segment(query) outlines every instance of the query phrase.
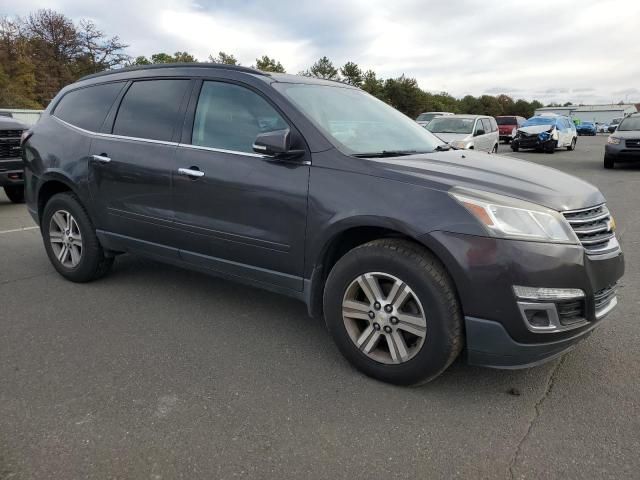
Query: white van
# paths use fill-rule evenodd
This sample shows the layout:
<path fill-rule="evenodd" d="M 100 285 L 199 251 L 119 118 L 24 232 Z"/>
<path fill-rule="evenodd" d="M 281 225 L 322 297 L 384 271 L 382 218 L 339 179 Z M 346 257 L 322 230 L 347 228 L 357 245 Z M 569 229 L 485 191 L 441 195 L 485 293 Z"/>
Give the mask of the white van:
<path fill-rule="evenodd" d="M 455 115 L 451 112 L 423 112 L 416 118 L 416 122 L 420 125 L 424 127 L 434 118 L 444 116 Z"/>
<path fill-rule="evenodd" d="M 477 115 L 450 115 L 435 118 L 425 127 L 441 139 L 455 148 L 466 149 L 471 149 L 497 153 L 499 140 L 499 134 L 497 122 L 493 117 Z"/>

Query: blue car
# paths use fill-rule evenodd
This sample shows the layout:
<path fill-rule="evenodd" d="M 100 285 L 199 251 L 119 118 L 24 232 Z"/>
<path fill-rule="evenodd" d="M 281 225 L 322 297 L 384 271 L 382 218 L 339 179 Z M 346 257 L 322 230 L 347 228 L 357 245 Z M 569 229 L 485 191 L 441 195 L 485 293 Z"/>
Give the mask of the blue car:
<path fill-rule="evenodd" d="M 576 126 L 576 128 L 578 135 L 590 135 L 595 136 L 597 133 L 597 128 L 594 122 L 582 122 L 582 123 Z"/>

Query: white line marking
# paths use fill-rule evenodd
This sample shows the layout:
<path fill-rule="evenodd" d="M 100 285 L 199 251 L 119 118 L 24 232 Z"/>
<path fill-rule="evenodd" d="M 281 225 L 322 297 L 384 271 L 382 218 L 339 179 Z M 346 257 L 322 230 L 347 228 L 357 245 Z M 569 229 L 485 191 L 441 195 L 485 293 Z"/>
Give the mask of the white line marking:
<path fill-rule="evenodd" d="M 26 227 L 15 229 L 6 230 L 0 231 L 0 234 L 12 233 L 19 232 L 27 231 L 36 229 L 40 229 L 39 228 L 38 226 L 33 226 L 31 227 Z"/>

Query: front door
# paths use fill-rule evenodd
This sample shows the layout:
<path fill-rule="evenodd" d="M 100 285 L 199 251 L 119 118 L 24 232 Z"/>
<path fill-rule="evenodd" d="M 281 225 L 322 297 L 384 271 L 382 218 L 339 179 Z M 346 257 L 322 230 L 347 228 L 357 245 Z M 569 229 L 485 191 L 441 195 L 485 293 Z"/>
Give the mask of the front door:
<path fill-rule="evenodd" d="M 195 106 L 191 142 L 178 146 L 176 167 L 173 172 L 173 201 L 176 225 L 180 232 L 180 254 L 183 260 L 215 271 L 293 290 L 302 291 L 309 171 L 309 157 L 293 162 L 279 162 L 253 152 L 252 146 L 258 134 L 293 127 L 261 94 L 244 86 L 218 81 L 204 81 Z"/>
<path fill-rule="evenodd" d="M 144 244 L 145 251 L 162 254 L 170 251 L 169 246 L 174 246 L 174 256 L 179 256 L 175 247 L 175 230 L 171 228 L 173 220 L 171 189 L 171 173 L 175 167 L 177 144 L 176 140 L 184 113 L 181 111 L 187 99 L 190 80 L 175 79 L 163 80 L 134 81 L 121 101 L 110 133 L 97 134 L 92 140 L 90 155 L 90 188 L 97 216 L 96 225 L 103 235 L 109 236 L 113 241 L 125 244 L 127 248 L 133 249 Z"/>

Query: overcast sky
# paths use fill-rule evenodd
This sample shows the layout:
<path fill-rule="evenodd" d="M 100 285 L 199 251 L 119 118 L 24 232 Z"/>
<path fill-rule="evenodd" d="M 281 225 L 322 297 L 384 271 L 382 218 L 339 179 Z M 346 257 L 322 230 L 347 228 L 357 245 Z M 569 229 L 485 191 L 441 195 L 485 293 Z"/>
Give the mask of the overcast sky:
<path fill-rule="evenodd" d="M 74 19 L 90 18 L 109 35 L 118 35 L 129 46 L 128 53 L 133 56 L 186 50 L 201 60 L 221 50 L 235 55 L 243 65 L 255 64 L 255 58 L 265 54 L 280 60 L 290 74 L 304 70 L 322 55 L 327 55 L 337 67 L 347 61 L 353 61 L 385 78 L 405 74 L 416 78 L 423 89 L 430 91 L 446 91 L 456 96 L 505 93 L 517 98 L 538 99 L 545 103 L 571 101 L 575 103 L 640 101 L 640 49 L 638 41 L 640 12 L 640 0 L 550 0 L 546 1 L 468 0 L 318 0 L 311 2 L 300 0 L 263 1 L 257 0 L 133 0 L 126 1 L 55 0 L 3 0 L 2 14 L 23 15 L 39 8 L 52 8 Z"/>

